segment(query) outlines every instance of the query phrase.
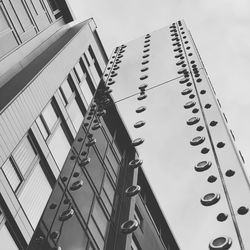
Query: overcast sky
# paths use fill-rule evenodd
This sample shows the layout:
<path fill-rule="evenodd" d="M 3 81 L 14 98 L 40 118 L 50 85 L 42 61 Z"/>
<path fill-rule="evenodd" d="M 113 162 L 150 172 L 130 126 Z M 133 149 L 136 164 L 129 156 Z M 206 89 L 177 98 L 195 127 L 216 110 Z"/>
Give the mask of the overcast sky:
<path fill-rule="evenodd" d="M 184 19 L 191 32 L 202 58 L 212 83 L 219 98 L 223 109 L 229 121 L 229 126 L 233 131 L 235 135 L 237 148 L 241 150 L 246 162 L 246 168 L 250 163 L 250 79 L 249 75 L 250 69 L 250 0 L 136 0 L 67 0 L 69 1 L 77 19 L 82 20 L 92 17 L 95 19 L 98 29 L 98 33 L 109 56 L 114 47 L 122 44 L 160 28 L 168 25 L 180 19 Z"/>

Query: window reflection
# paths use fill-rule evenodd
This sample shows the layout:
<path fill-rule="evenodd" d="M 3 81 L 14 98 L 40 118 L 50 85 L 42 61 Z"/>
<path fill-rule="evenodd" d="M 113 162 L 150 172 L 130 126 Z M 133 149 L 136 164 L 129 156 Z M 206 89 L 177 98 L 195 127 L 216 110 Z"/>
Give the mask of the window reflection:
<path fill-rule="evenodd" d="M 49 103 L 43 111 L 42 113 L 42 117 L 49 130 L 52 131 L 52 129 L 56 122 L 58 118 L 56 113 L 51 103 Z"/>
<path fill-rule="evenodd" d="M 16 191 L 22 180 L 21 177 L 18 172 L 16 168 L 12 162 L 11 162 L 9 158 L 4 164 L 2 167 L 2 171 L 3 171 L 13 190 L 14 191 Z"/>
<path fill-rule="evenodd" d="M 75 99 L 73 99 L 71 103 L 68 105 L 68 109 L 67 110 L 70 118 L 76 130 L 77 131 L 78 131 L 82 122 L 84 118 L 78 105 Z"/>
<path fill-rule="evenodd" d="M 33 228 L 35 228 L 38 223 L 38 222 L 46 204 L 52 190 L 52 189 L 44 173 L 40 164 L 41 163 L 37 163 L 33 171 L 30 176 L 26 182 L 24 187 L 21 192 L 19 199 L 20 202 Z"/>
<path fill-rule="evenodd" d="M 86 80 L 84 80 L 80 83 L 80 87 L 85 98 L 88 105 L 90 104 L 93 97 L 93 95 L 88 84 Z"/>
<path fill-rule="evenodd" d="M 12 250 L 17 250 L 19 249 L 14 240 L 5 223 L 1 228 L 1 225 L 0 226 L 1 229 L 0 230 L 1 247 L 1 249 Z"/>
<path fill-rule="evenodd" d="M 64 132 L 61 126 L 62 125 L 58 126 L 51 139 L 49 140 L 48 145 L 51 152 L 60 170 L 62 167 L 69 151 L 70 149 L 70 145 Z"/>

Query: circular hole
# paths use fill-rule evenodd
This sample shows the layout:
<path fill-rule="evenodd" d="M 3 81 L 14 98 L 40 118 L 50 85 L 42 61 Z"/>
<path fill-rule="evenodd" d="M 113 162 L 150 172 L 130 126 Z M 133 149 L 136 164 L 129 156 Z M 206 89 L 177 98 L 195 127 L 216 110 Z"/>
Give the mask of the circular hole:
<path fill-rule="evenodd" d="M 75 154 L 74 156 L 73 154 L 70 158 L 70 160 L 75 160 L 76 158 Z"/>
<path fill-rule="evenodd" d="M 184 30 L 182 33 L 181 31 L 181 34 L 185 34 Z"/>
<path fill-rule="evenodd" d="M 209 243 L 209 249 L 212 250 L 227 250 L 231 247 L 232 243 L 232 242 L 231 238 L 224 236 L 220 236 L 222 237 L 219 237 L 213 240 Z"/>
<path fill-rule="evenodd" d="M 142 58 L 146 58 L 149 57 L 149 54 L 146 54 L 142 56 Z"/>
<path fill-rule="evenodd" d="M 149 51 L 151 50 L 149 48 L 142 51 L 145 53 Z"/>
<path fill-rule="evenodd" d="M 182 67 L 186 67 L 187 65 L 186 64 L 182 64 Z"/>
<path fill-rule="evenodd" d="M 220 197 L 220 195 L 215 193 L 209 193 L 205 195 L 200 199 L 202 200 L 200 200 L 202 205 L 206 206 L 210 206 L 215 204 L 219 201 Z"/>
<path fill-rule="evenodd" d="M 198 113 L 199 109 L 195 108 L 192 110 L 192 113 Z"/>
<path fill-rule="evenodd" d="M 205 147 L 206 148 L 202 148 L 201 153 L 203 154 L 207 154 L 209 151 L 209 149 Z"/>
<path fill-rule="evenodd" d="M 195 77 L 199 77 L 201 75 L 199 74 L 195 74 Z"/>
<path fill-rule="evenodd" d="M 183 42 L 186 44 L 188 44 L 188 41 Z"/>
<path fill-rule="evenodd" d="M 49 206 L 50 209 L 54 209 L 58 206 L 54 203 L 53 203 Z"/>
<path fill-rule="evenodd" d="M 74 172 L 73 175 L 73 177 L 76 177 L 74 178 L 79 177 L 80 173 L 78 172 Z"/>
<path fill-rule="evenodd" d="M 143 60 L 141 64 L 144 65 L 150 62 L 148 60 L 144 60 L 144 62 Z"/>
<path fill-rule="evenodd" d="M 225 174 L 227 177 L 231 177 L 234 176 L 235 173 L 236 172 L 231 169 L 230 169 L 228 170 L 227 170 Z"/>
<path fill-rule="evenodd" d="M 70 203 L 70 199 L 66 198 L 65 198 L 63 202 L 65 204 L 69 204 Z"/>
<path fill-rule="evenodd" d="M 217 147 L 219 148 L 223 148 L 225 145 L 226 144 L 222 142 L 218 142 L 220 143 L 217 143 Z"/>
<path fill-rule="evenodd" d="M 133 168 L 136 168 L 141 166 L 143 162 L 141 159 L 134 159 L 136 160 L 132 160 L 129 162 L 129 166 Z"/>
<path fill-rule="evenodd" d="M 202 90 L 201 89 L 200 94 L 205 94 L 206 92 L 206 90 Z"/>
<path fill-rule="evenodd" d="M 189 52 L 188 56 L 192 56 L 194 54 L 190 53 Z"/>
<path fill-rule="evenodd" d="M 150 68 L 147 67 L 145 67 L 141 69 L 141 72 L 144 72 L 148 70 Z"/>
<path fill-rule="evenodd" d="M 146 94 L 142 93 L 137 97 L 137 101 L 138 99 L 139 101 L 144 99 L 148 96 Z"/>
<path fill-rule="evenodd" d="M 186 58 L 183 56 L 180 57 L 181 61 L 182 60 Z"/>
<path fill-rule="evenodd" d="M 204 107 L 207 109 L 209 109 L 211 106 L 211 104 L 206 104 Z"/>
<path fill-rule="evenodd" d="M 145 122 L 143 121 L 139 121 L 135 123 L 134 126 L 135 128 L 139 128 L 145 125 Z"/>
<path fill-rule="evenodd" d="M 190 101 L 188 102 L 184 105 L 185 110 L 186 109 L 190 108 L 194 106 L 195 106 L 196 102 L 192 101 Z"/>
<path fill-rule="evenodd" d="M 126 196 L 130 197 L 135 195 L 139 193 L 141 191 L 141 187 L 138 185 L 134 185 L 136 186 L 131 186 L 129 187 L 125 190 Z"/>
<path fill-rule="evenodd" d="M 133 219 L 135 220 L 131 220 L 124 222 L 121 226 L 121 232 L 125 234 L 131 233 L 136 230 L 139 224 L 137 220 Z"/>
<path fill-rule="evenodd" d="M 183 35 L 183 39 L 186 39 L 188 37 L 184 36 Z"/>
<path fill-rule="evenodd" d="M 185 61 L 181 60 L 177 62 L 176 65 L 178 66 L 185 63 L 183 62 Z"/>
<path fill-rule="evenodd" d="M 218 122 L 216 121 L 211 121 L 210 124 L 210 126 L 214 126 L 213 127 L 217 125 Z"/>
<path fill-rule="evenodd" d="M 228 215 L 224 213 L 219 213 L 217 216 L 217 220 L 221 222 L 225 221 L 228 217 Z"/>
<path fill-rule="evenodd" d="M 144 47 L 145 48 L 149 47 L 151 45 L 149 44 L 145 44 Z"/>
<path fill-rule="evenodd" d="M 195 81 L 200 82 L 203 80 L 200 78 L 199 78 Z"/>
<path fill-rule="evenodd" d="M 244 215 L 250 210 L 247 208 L 248 207 L 242 206 L 237 210 L 238 214 L 243 215 Z"/>
<path fill-rule="evenodd" d="M 145 140 L 141 138 L 137 138 L 132 141 L 132 146 L 137 146 L 141 145 L 144 141 Z"/>
<path fill-rule="evenodd" d="M 189 81 L 189 78 L 183 78 L 178 82 L 181 84 L 183 84 Z"/>
<path fill-rule="evenodd" d="M 178 58 L 184 55 L 182 53 L 178 53 L 180 54 L 175 55 L 175 58 Z"/>
<path fill-rule="evenodd" d="M 199 126 L 195 129 L 198 131 L 201 131 L 205 128 L 203 126 Z"/>
<path fill-rule="evenodd" d="M 150 41 L 150 39 L 148 39 L 143 42 L 145 43 L 149 43 Z"/>
<path fill-rule="evenodd" d="M 62 179 L 61 180 L 64 182 L 65 182 L 69 179 L 65 176 L 60 178 Z"/>
<path fill-rule="evenodd" d="M 197 163 L 195 167 L 195 170 L 198 172 L 202 172 L 207 170 L 211 167 L 212 163 L 209 161 L 202 161 L 198 163 Z"/>
<path fill-rule="evenodd" d="M 140 77 L 140 80 L 144 80 L 148 78 L 148 75 L 144 75 Z"/>
<path fill-rule="evenodd" d="M 217 179 L 218 178 L 213 175 L 212 175 L 208 177 L 207 181 L 210 183 L 214 183 Z"/>
<path fill-rule="evenodd" d="M 103 75 L 106 77 L 109 75 L 107 74 Z"/>
<path fill-rule="evenodd" d="M 190 97 L 188 98 L 192 99 L 196 96 L 193 94 L 192 94 L 188 96 Z"/>
<path fill-rule="evenodd" d="M 191 48 L 189 46 L 185 48 L 188 50 Z"/>
<path fill-rule="evenodd" d="M 190 63 L 193 64 L 196 62 L 193 60 L 191 60 Z"/>
<path fill-rule="evenodd" d="M 142 106 L 136 109 L 136 113 L 140 113 L 145 111 L 146 109 L 146 107 L 144 106 Z"/>
<path fill-rule="evenodd" d="M 189 82 L 185 85 L 189 87 L 193 84 L 190 82 Z"/>
<path fill-rule="evenodd" d="M 193 117 L 191 118 L 187 121 L 188 126 L 189 125 L 193 125 L 199 122 L 200 120 L 201 119 L 197 117 Z"/>
<path fill-rule="evenodd" d="M 190 143 L 192 146 L 196 146 L 199 145 L 205 141 L 205 137 L 197 136 L 198 137 L 194 137 L 190 142 Z"/>
<path fill-rule="evenodd" d="M 186 88 L 188 89 L 184 89 L 181 93 L 182 95 L 186 95 L 192 92 L 192 89 L 190 88 Z"/>

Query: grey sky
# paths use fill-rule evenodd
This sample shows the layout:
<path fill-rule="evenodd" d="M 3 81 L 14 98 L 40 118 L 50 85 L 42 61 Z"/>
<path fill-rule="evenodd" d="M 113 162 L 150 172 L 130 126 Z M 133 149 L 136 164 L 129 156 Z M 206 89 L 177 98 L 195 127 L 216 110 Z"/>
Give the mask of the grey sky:
<path fill-rule="evenodd" d="M 250 83 L 248 71 L 250 73 L 250 1 L 244 0 L 156 0 L 148 1 L 140 0 L 69 0 L 76 17 L 81 20 L 93 17 L 97 23 L 99 35 L 109 56 L 115 46 L 125 43 L 147 33 L 165 26 L 180 19 L 184 19 L 191 32 L 202 58 L 223 109 L 229 121 L 229 126 L 234 132 L 236 139 L 236 145 L 242 152 L 246 162 L 246 167 L 250 162 L 250 93 Z"/>

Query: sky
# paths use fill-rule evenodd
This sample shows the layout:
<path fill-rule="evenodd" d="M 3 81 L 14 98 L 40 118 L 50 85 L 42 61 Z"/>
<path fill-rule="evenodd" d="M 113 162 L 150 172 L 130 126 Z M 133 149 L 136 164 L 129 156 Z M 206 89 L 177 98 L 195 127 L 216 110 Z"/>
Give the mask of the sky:
<path fill-rule="evenodd" d="M 229 122 L 229 127 L 233 130 L 236 140 L 236 145 L 241 151 L 245 159 L 246 165 L 246 169 L 250 175 L 249 169 L 250 163 L 250 80 L 249 76 L 250 68 L 250 1 L 245 0 L 139 0 L 68 0 L 77 19 L 82 20 L 93 17 L 97 25 L 97 30 L 106 51 L 109 56 L 115 47 L 165 26 L 169 25 L 177 20 L 184 19 L 193 37 L 209 76 Z"/>

